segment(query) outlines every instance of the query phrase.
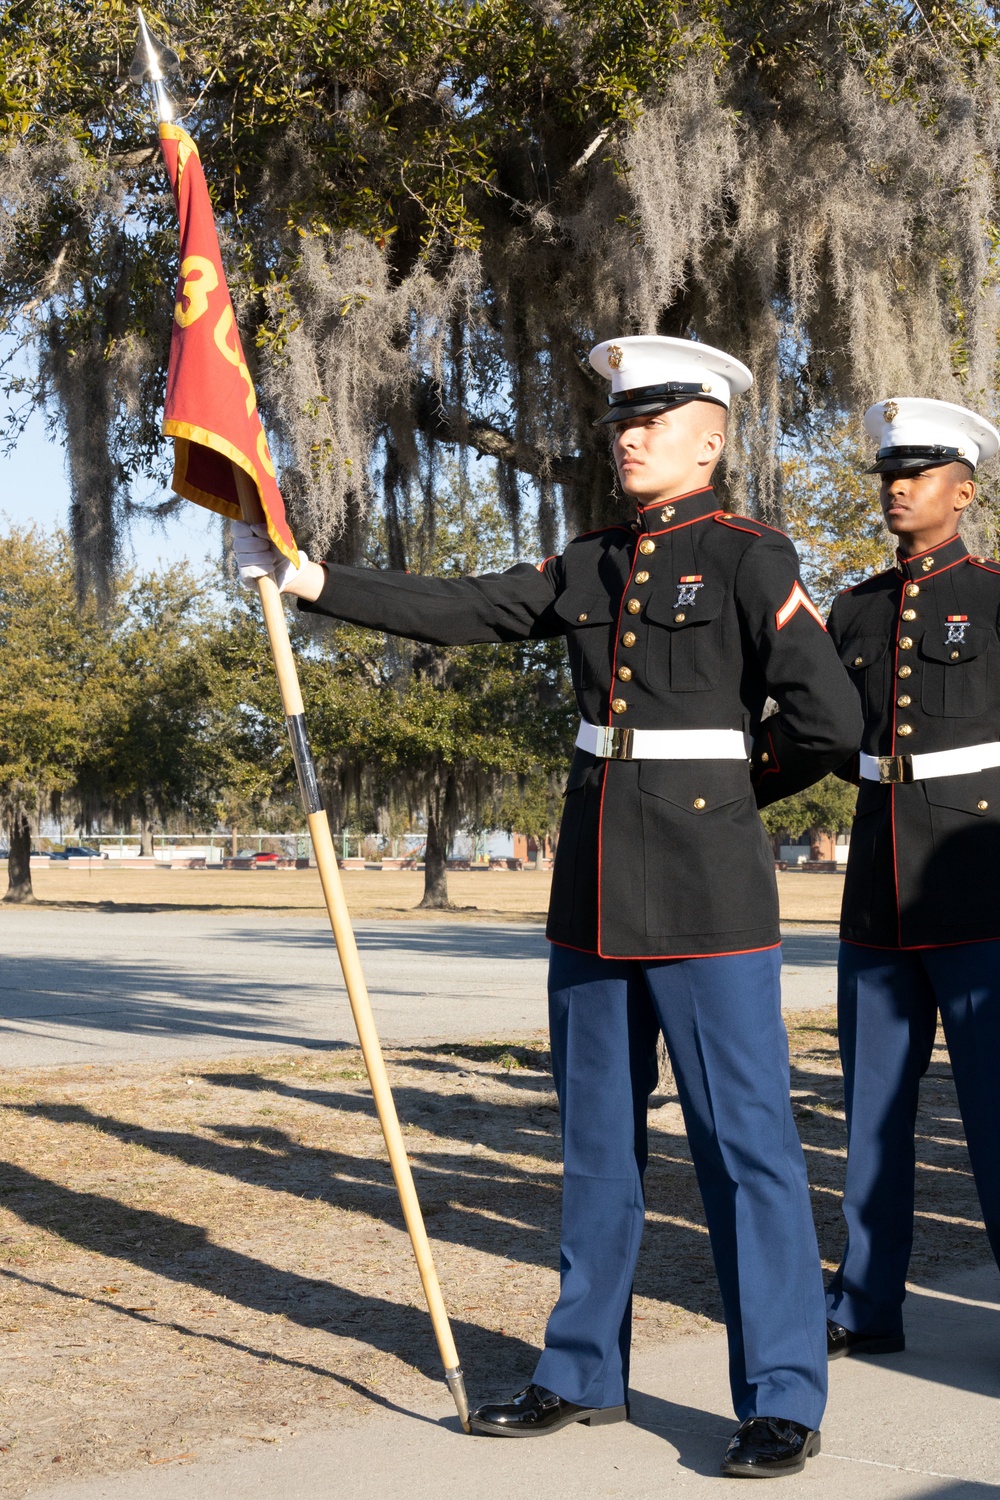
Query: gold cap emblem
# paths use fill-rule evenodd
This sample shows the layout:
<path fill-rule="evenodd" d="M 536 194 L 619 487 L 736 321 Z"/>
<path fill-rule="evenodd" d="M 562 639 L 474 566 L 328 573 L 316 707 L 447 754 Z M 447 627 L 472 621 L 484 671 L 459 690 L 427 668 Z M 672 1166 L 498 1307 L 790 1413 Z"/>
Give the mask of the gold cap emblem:
<path fill-rule="evenodd" d="M 883 405 L 883 418 L 886 422 L 890 423 L 894 421 L 898 413 L 898 406 L 896 402 L 890 400 Z"/>
<path fill-rule="evenodd" d="M 620 368 L 624 356 L 624 352 L 620 346 L 616 344 L 611 344 L 608 349 L 607 354 L 607 359 L 608 363 L 612 369 L 616 369 Z"/>

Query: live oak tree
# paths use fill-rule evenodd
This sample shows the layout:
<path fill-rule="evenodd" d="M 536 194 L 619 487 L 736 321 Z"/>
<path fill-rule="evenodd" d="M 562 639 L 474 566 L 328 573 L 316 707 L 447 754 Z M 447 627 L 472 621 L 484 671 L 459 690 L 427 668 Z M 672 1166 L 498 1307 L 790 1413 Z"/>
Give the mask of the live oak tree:
<path fill-rule="evenodd" d="M 0 817 L 9 847 L 7 902 L 24 902 L 33 900 L 30 869 L 31 818 L 58 806 L 60 797 L 72 788 L 81 751 L 90 729 L 86 687 L 100 667 L 104 648 L 101 630 L 92 609 L 77 610 L 73 585 L 73 561 L 66 537 L 32 527 L 0 536 Z"/>
<path fill-rule="evenodd" d="M 613 488 L 606 452 L 591 425 L 604 396 L 584 357 L 592 341 L 616 332 L 687 333 L 731 348 L 753 366 L 758 382 L 736 418 L 722 489 L 731 502 L 779 518 L 783 445 L 821 442 L 826 427 L 897 387 L 965 400 L 992 413 L 995 404 L 998 117 L 997 30 L 993 9 L 970 0 L 767 0 L 652 0 L 636 14 L 613 0 L 361 0 L 348 6 L 305 0 L 173 0 L 152 18 L 183 57 L 176 92 L 206 159 L 237 304 L 294 517 L 308 544 L 359 557 L 374 493 L 384 496 L 392 558 L 402 550 L 394 516 L 414 474 L 426 475 L 442 442 L 493 456 L 510 516 L 518 513 L 525 475 L 534 484 L 544 543 L 563 511 L 572 529 L 604 518 Z M 153 148 L 146 104 L 126 77 L 136 29 L 131 0 L 9 0 L 0 23 L 0 318 L 37 358 L 20 395 L 47 404 L 68 441 L 79 587 L 108 592 L 134 475 L 162 472 L 157 428 L 174 284 L 173 210 Z"/>
<path fill-rule="evenodd" d="M 802 833 L 836 835 L 850 832 L 857 795 L 856 786 L 833 775 L 828 775 L 811 787 L 790 797 L 772 803 L 761 812 L 762 821 L 769 834 L 777 841 L 784 833 L 795 839 Z"/>
<path fill-rule="evenodd" d="M 77 760 L 74 789 L 86 822 L 108 813 L 117 824 L 139 825 L 141 854 L 152 855 L 154 822 L 180 810 L 203 820 L 209 816 L 222 770 L 208 731 L 212 704 L 210 666 L 215 638 L 224 627 L 215 609 L 205 603 L 205 581 L 196 578 L 186 566 L 167 572 L 133 576 L 118 587 L 103 620 L 105 643 L 103 670 L 94 674 L 92 692 L 102 711 L 91 715 L 90 735 Z"/>

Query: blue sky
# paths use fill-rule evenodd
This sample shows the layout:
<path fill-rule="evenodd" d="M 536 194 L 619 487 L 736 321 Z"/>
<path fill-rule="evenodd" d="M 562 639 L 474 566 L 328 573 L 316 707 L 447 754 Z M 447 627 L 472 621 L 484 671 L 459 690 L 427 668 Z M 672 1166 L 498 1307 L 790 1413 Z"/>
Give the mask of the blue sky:
<path fill-rule="evenodd" d="M 49 529 L 67 524 L 69 497 L 62 445 L 48 436 L 43 416 L 34 413 L 14 453 L 9 457 L 0 453 L 0 528 L 6 530 L 9 523 L 22 526 L 35 521 Z M 221 520 L 191 503 L 161 524 L 135 519 L 125 543 L 123 559 L 146 572 L 187 560 L 198 570 L 216 567 L 221 548 Z M 6 413 L 4 400 L 0 397 L 0 423 Z"/>

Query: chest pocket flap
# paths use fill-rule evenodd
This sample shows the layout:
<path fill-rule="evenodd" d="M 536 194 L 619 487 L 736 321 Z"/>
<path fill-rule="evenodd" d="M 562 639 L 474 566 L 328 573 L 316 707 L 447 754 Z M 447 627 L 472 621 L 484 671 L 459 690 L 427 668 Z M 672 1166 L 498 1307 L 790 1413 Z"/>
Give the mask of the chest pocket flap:
<path fill-rule="evenodd" d="M 677 599 L 678 589 L 683 586 L 675 583 L 667 586 L 660 585 L 647 601 L 644 613 L 649 620 L 673 630 L 709 623 L 717 619 L 722 609 L 725 598 L 725 592 L 720 585 L 705 584 L 698 590 L 693 604 L 678 604 Z"/>
<path fill-rule="evenodd" d="M 889 643 L 885 636 L 852 636 L 842 641 L 838 648 L 840 657 L 845 666 L 852 670 L 862 670 L 870 667 L 885 656 Z"/>
<path fill-rule="evenodd" d="M 553 607 L 558 616 L 569 624 L 577 628 L 585 628 L 598 625 L 608 625 L 612 623 L 611 600 L 607 592 L 590 590 L 568 589 L 558 596 L 553 603 Z"/>
<path fill-rule="evenodd" d="M 933 631 L 926 631 L 919 644 L 919 653 L 924 659 L 953 666 L 975 659 L 986 650 L 990 632 L 984 628 L 966 627 L 963 641 L 946 642 L 947 626 L 942 626 Z"/>

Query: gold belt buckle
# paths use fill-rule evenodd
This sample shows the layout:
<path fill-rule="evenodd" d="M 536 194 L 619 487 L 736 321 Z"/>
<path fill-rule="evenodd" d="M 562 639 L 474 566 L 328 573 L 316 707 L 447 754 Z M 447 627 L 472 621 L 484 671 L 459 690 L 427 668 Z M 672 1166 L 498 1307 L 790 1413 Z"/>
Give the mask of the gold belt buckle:
<path fill-rule="evenodd" d="M 909 784 L 913 782 L 912 758 L 907 754 L 891 756 L 881 756 L 877 758 L 880 784 Z"/>
<path fill-rule="evenodd" d="M 619 760 L 632 760 L 632 753 L 633 729 L 628 727 L 620 728 L 615 727 L 610 731 L 610 748 L 607 757 Z"/>

